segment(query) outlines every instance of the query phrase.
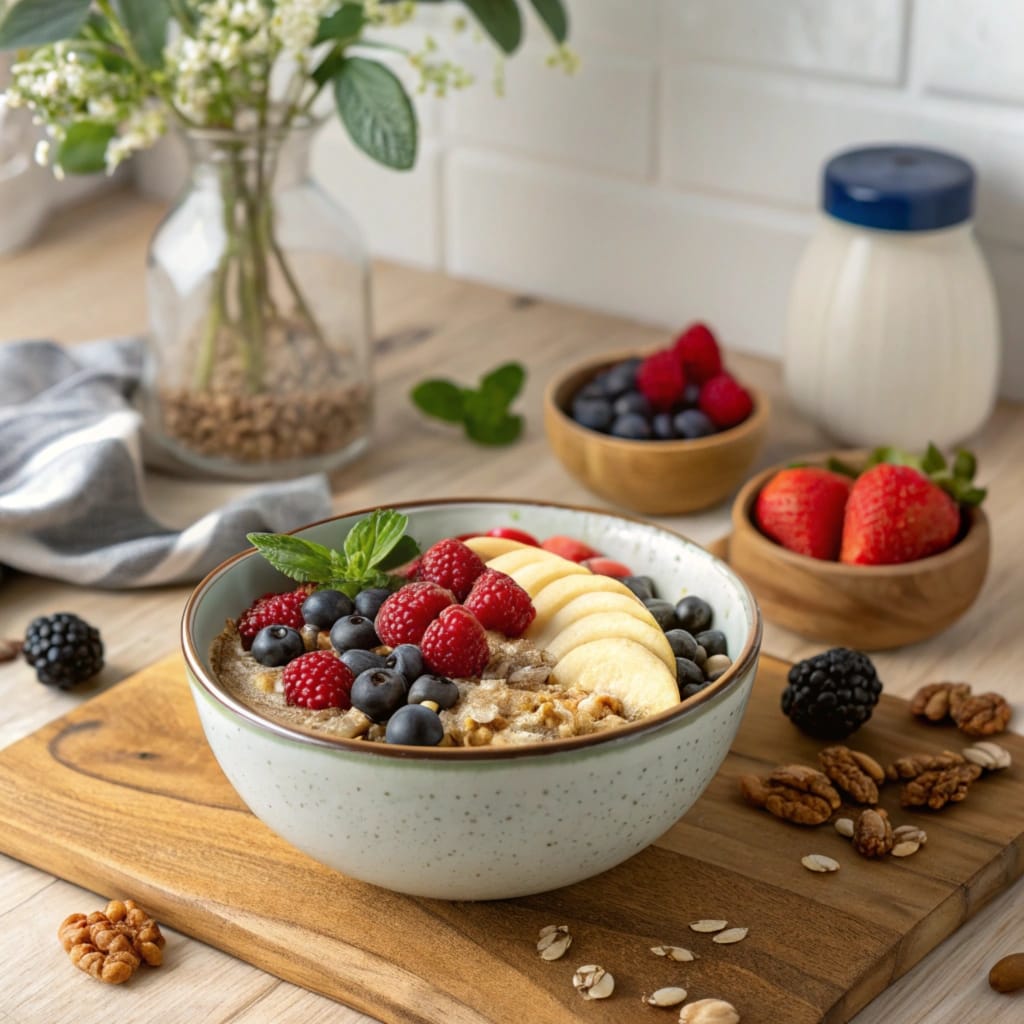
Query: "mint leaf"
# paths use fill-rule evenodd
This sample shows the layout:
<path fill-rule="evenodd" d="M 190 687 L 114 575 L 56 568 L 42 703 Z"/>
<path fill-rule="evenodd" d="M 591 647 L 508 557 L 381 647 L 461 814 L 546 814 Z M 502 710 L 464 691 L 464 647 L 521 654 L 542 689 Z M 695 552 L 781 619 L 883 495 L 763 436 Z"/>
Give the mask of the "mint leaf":
<path fill-rule="evenodd" d="M 393 510 L 377 510 L 369 516 L 357 522 L 351 529 L 344 542 L 344 552 L 350 564 L 361 564 L 364 571 L 376 567 L 398 543 L 403 536 L 408 522 L 408 517 Z"/>
<path fill-rule="evenodd" d="M 464 418 L 463 390 L 450 381 L 438 379 L 430 379 L 420 383 L 411 391 L 411 398 L 415 405 L 428 415 L 448 422 L 461 423 Z"/>
<path fill-rule="evenodd" d="M 410 536 L 405 535 L 399 541 L 391 550 L 386 557 L 379 562 L 376 567 L 385 572 L 403 565 L 417 557 L 420 552 L 419 544 Z"/>
<path fill-rule="evenodd" d="M 333 553 L 329 548 L 311 541 L 288 535 L 264 533 L 249 533 L 247 539 L 273 567 L 298 582 L 322 582 L 332 576 L 334 568 Z"/>
<path fill-rule="evenodd" d="M 483 377 L 480 383 L 480 392 L 490 400 L 501 405 L 503 412 L 521 392 L 525 379 L 526 373 L 522 364 L 511 362 L 500 366 Z"/>
<path fill-rule="evenodd" d="M 523 422 L 521 416 L 514 414 L 503 414 L 500 418 L 481 421 L 467 420 L 466 425 L 466 432 L 473 440 L 483 444 L 497 446 L 513 443 L 521 435 Z"/>

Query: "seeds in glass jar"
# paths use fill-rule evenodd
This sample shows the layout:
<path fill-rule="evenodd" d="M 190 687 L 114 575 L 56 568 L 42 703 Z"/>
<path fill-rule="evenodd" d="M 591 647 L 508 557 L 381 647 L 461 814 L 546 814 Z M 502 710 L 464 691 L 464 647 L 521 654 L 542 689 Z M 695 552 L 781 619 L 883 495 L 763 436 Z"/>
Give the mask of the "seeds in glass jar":
<path fill-rule="evenodd" d="M 827 856 L 819 854 L 811 854 L 803 857 L 800 861 L 804 867 L 812 872 L 825 873 L 835 872 L 839 870 L 840 864 L 835 860 Z"/>
<path fill-rule="evenodd" d="M 614 979 L 612 975 L 599 965 L 583 965 L 577 969 L 572 980 L 574 986 L 584 999 L 590 1000 L 608 998 L 614 992 Z"/>
<path fill-rule="evenodd" d="M 714 936 L 712 941 L 718 944 L 733 944 L 741 941 L 747 936 L 749 929 L 744 927 L 742 928 L 733 928 L 722 931 Z"/>
<path fill-rule="evenodd" d="M 726 928 L 727 920 L 709 919 L 703 919 L 690 923 L 689 928 L 695 932 L 708 933 L 719 932 Z"/>
<path fill-rule="evenodd" d="M 673 1007 L 685 1001 L 688 992 L 684 989 L 679 987 L 666 987 L 657 990 L 648 996 L 645 996 L 643 1001 L 649 1005 L 661 1007 Z"/>
<path fill-rule="evenodd" d="M 696 959 L 696 955 L 686 948 L 675 946 L 658 946 L 651 947 L 651 951 L 655 956 L 664 957 L 679 962 L 690 962 Z"/>

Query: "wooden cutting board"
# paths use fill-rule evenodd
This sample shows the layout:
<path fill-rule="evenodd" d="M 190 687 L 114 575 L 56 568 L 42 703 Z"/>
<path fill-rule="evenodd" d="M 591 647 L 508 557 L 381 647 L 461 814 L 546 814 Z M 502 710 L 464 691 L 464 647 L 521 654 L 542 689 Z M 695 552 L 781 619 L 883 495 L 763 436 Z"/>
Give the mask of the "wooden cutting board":
<path fill-rule="evenodd" d="M 683 984 L 693 999 L 719 995 L 735 1003 L 745 1024 L 844 1022 L 1024 871 L 1024 737 L 1008 736 L 1000 740 L 1014 755 L 1014 768 L 976 782 L 966 802 L 934 814 L 901 812 L 892 786 L 881 800 L 897 823 L 914 822 L 928 829 L 928 845 L 912 858 L 865 861 L 830 827 L 799 829 L 746 806 L 737 797 L 736 776 L 793 760 L 813 763 L 819 744 L 800 735 L 777 710 L 787 665 L 764 657 L 751 702 L 730 756 L 700 802 L 653 846 L 600 877 L 552 893 L 497 903 L 449 903 L 394 895 L 323 868 L 281 841 L 246 810 L 214 761 L 202 735 L 179 658 L 170 658 L 141 672 L 0 753 L 0 851 L 107 896 L 133 897 L 166 923 L 284 978 L 390 1022 L 540 1024 L 653 1020 L 640 995 L 669 984 Z M 878 758 L 965 745 L 955 729 L 916 724 L 901 700 L 885 697 L 855 743 Z M 574 969 L 584 963 L 600 963 L 617 977 L 614 998 L 585 1004 L 570 985 Z M 541 926 L 567 923 L 575 940 L 566 958 L 542 962 L 533 948 Z M 688 929 L 691 920 L 720 917 L 751 930 L 741 943 L 722 947 Z M 799 862 L 811 851 L 832 855 L 843 865 L 835 875 L 812 875 Z M 678 944 L 698 953 L 694 963 L 674 963 L 649 953 L 658 944 Z M 173 946 L 162 970 L 174 970 Z"/>

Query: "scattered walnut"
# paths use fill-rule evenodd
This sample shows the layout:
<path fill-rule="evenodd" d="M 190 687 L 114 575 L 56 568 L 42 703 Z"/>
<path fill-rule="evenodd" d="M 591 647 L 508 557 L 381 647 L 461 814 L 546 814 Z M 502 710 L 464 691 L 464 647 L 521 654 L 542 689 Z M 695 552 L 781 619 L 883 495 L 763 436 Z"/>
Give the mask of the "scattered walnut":
<path fill-rule="evenodd" d="M 818 825 L 826 821 L 841 804 L 841 798 L 827 777 L 822 773 L 805 765 L 793 764 L 778 767 L 765 778 L 750 775 L 742 776 L 739 781 L 741 792 L 745 799 L 754 806 L 764 808 L 777 817 L 799 824 L 808 825 Z"/>
<path fill-rule="evenodd" d="M 739 1014 L 731 1004 L 722 1000 L 710 998 L 698 1000 L 685 1005 L 680 1012 L 679 1024 L 739 1024 L 740 1020 Z"/>
<path fill-rule="evenodd" d="M 94 912 L 87 917 L 81 913 L 71 915 L 62 922 L 58 930 L 58 938 L 74 964 L 93 977 L 111 984 L 119 984 L 128 980 L 143 961 L 152 966 L 160 966 L 165 941 L 157 924 L 131 900 L 125 901 L 114 900 L 109 902 L 104 911 Z"/>
<path fill-rule="evenodd" d="M 892 848 L 894 843 L 892 827 L 884 808 L 865 809 L 860 815 L 856 823 L 852 840 L 853 846 L 861 855 L 868 857 L 884 857 Z"/>
<path fill-rule="evenodd" d="M 984 737 L 1003 732 L 1009 723 L 1012 713 L 1012 709 L 1004 697 L 995 693 L 985 693 L 970 696 L 956 707 L 952 714 L 959 729 L 967 735 L 977 737 Z"/>
<path fill-rule="evenodd" d="M 912 699 L 910 709 L 912 714 L 932 722 L 940 722 L 951 716 L 958 705 L 970 695 L 971 687 L 968 683 L 940 682 L 925 685 L 919 689 Z"/>
<path fill-rule="evenodd" d="M 819 752 L 818 759 L 822 770 L 835 786 L 846 793 L 857 803 L 873 805 L 878 802 L 878 787 L 885 779 L 885 771 L 875 759 L 862 752 L 853 750 L 843 745 L 832 745 Z"/>
<path fill-rule="evenodd" d="M 945 751 L 940 754 L 918 754 L 908 755 L 900 758 L 887 767 L 886 771 L 887 777 L 891 780 L 907 780 L 915 778 L 926 772 L 939 771 L 966 764 L 965 758 L 951 751 Z"/>
<path fill-rule="evenodd" d="M 900 791 L 900 799 L 902 807 L 913 807 L 926 806 L 934 810 L 942 809 L 947 803 L 963 801 L 966 797 L 970 784 L 980 776 L 982 770 L 978 765 L 966 763 L 944 769 L 925 772 L 905 782 Z"/>

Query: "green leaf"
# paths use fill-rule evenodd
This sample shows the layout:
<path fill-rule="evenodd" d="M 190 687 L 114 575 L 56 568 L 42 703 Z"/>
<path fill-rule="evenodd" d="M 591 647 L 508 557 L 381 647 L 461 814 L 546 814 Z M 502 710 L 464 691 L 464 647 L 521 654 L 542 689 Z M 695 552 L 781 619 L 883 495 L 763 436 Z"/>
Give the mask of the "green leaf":
<path fill-rule="evenodd" d="M 484 29 L 506 54 L 512 54 L 518 47 L 522 38 L 522 19 L 515 0 L 463 0 L 464 5 L 469 8 Z"/>
<path fill-rule="evenodd" d="M 526 372 L 523 366 L 515 361 L 500 366 L 485 375 L 480 381 L 480 391 L 488 398 L 506 409 L 519 394 L 525 381 Z"/>
<path fill-rule="evenodd" d="M 937 447 L 930 442 L 926 451 L 920 462 L 920 468 L 928 476 L 941 473 L 947 469 L 947 463 L 945 458 Z"/>
<path fill-rule="evenodd" d="M 981 504 L 987 494 L 987 489 L 974 487 L 969 487 L 959 495 L 959 500 L 961 504 L 972 506 L 976 506 Z"/>
<path fill-rule="evenodd" d="M 54 162 L 68 173 L 83 174 L 97 173 L 106 169 L 105 157 L 107 145 L 116 134 L 116 126 L 85 121 L 79 121 L 71 126 L 57 148 Z"/>
<path fill-rule="evenodd" d="M 344 554 L 353 566 L 361 562 L 365 570 L 376 567 L 398 543 L 404 534 L 408 521 L 408 517 L 391 509 L 378 509 L 370 515 L 360 520 L 352 527 L 344 542 Z"/>
<path fill-rule="evenodd" d="M 385 558 L 381 559 L 376 567 L 385 572 L 403 565 L 417 557 L 420 553 L 420 548 L 418 544 L 411 536 L 404 535 Z"/>
<path fill-rule="evenodd" d="M 533 7 L 556 41 L 561 44 L 565 42 L 568 36 L 568 16 L 561 0 L 531 0 Z"/>
<path fill-rule="evenodd" d="M 0 50 L 11 50 L 38 46 L 71 38 L 75 36 L 84 24 L 89 14 L 90 0 L 17 0 L 5 7 L 0 19 Z"/>
<path fill-rule="evenodd" d="M 832 456 L 827 461 L 826 466 L 830 471 L 856 479 L 860 475 L 858 470 L 851 465 L 836 457 Z"/>
<path fill-rule="evenodd" d="M 146 65 L 150 67 L 160 67 L 163 62 L 163 49 L 166 41 L 168 25 L 171 14 L 169 0 L 116 0 L 116 8 L 136 51 Z"/>
<path fill-rule="evenodd" d="M 959 450 L 956 454 L 954 461 L 952 470 L 954 478 L 967 481 L 973 480 L 977 470 L 977 460 L 972 452 L 965 450 Z"/>
<path fill-rule="evenodd" d="M 354 4 L 344 4 L 337 12 L 321 19 L 314 45 L 330 41 L 348 39 L 358 36 L 362 29 L 365 21 L 363 6 Z"/>
<path fill-rule="evenodd" d="M 262 533 L 249 533 L 246 538 L 272 566 L 287 576 L 299 582 L 314 582 L 321 583 L 331 578 L 334 565 L 331 549 L 311 541 L 289 535 Z"/>
<path fill-rule="evenodd" d="M 518 439 L 522 431 L 523 421 L 520 415 L 506 413 L 497 418 L 480 420 L 466 418 L 465 429 L 468 436 L 479 443 L 496 446 L 509 444 Z"/>
<path fill-rule="evenodd" d="M 417 121 L 411 102 L 400 81 L 388 68 L 376 61 L 358 57 L 345 58 L 333 80 L 336 103 L 339 114 L 353 142 L 371 157 L 386 166 L 401 170 L 410 169 L 415 163 L 417 147 Z"/>
<path fill-rule="evenodd" d="M 426 414 L 448 422 L 461 423 L 464 417 L 464 391 L 452 382 L 441 379 L 431 379 L 422 382 L 414 387 L 411 393 L 411 399 L 418 408 Z"/>

